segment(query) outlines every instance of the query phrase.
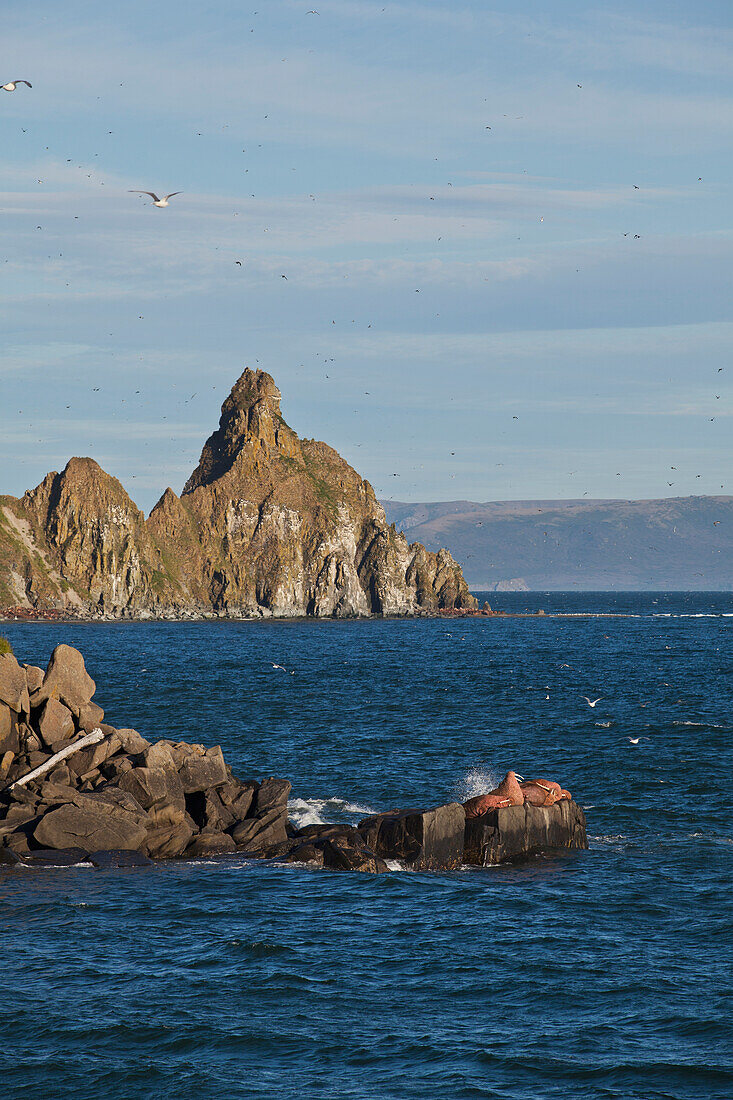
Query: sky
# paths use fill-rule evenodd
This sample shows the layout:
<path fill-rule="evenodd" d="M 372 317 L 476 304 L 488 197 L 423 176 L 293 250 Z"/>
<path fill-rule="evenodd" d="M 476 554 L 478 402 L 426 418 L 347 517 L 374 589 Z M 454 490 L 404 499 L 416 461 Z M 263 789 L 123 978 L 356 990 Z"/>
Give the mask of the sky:
<path fill-rule="evenodd" d="M 77 0 L 4 0 L 0 81 L 25 78 L 34 86 L 0 93 L 0 328 L 0 491 L 19 496 L 74 455 L 90 455 L 118 479 L 147 513 L 168 485 L 180 492 L 234 382 L 246 366 L 268 370 L 282 391 L 284 418 L 303 437 L 324 439 L 350 461 L 382 497 L 409 501 L 661 497 L 733 492 L 733 230 L 733 10 L 728 2 L 541 0 L 403 0 L 280 0 L 101 4 Z M 163 210 L 129 190 L 182 191 Z"/>

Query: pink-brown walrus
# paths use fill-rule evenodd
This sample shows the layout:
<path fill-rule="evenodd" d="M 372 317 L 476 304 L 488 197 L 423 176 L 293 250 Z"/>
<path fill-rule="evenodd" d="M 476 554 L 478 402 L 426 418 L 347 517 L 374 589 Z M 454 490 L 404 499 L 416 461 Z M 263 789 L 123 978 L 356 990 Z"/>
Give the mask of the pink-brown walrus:
<path fill-rule="evenodd" d="M 474 797 L 463 803 L 467 819 L 479 817 L 493 810 L 515 805 L 551 806 L 562 800 L 572 800 L 570 792 L 562 788 L 557 782 L 543 779 L 524 781 L 520 784 L 514 771 L 509 771 L 499 785 L 491 792 Z"/>
<path fill-rule="evenodd" d="M 524 804 L 524 795 L 521 789 L 514 771 L 509 771 L 499 785 L 489 793 L 475 797 L 463 803 L 467 819 L 481 816 L 491 810 L 507 806 Z"/>
<path fill-rule="evenodd" d="M 557 782 L 543 779 L 536 779 L 530 781 L 522 782 L 521 787 L 525 795 L 525 801 L 533 805 L 550 805 L 563 800 L 572 800 L 570 792 L 562 788 Z"/>
<path fill-rule="evenodd" d="M 521 784 L 525 803 L 535 806 L 552 806 L 557 800 L 557 792 L 553 789 L 533 781 L 526 781 Z"/>

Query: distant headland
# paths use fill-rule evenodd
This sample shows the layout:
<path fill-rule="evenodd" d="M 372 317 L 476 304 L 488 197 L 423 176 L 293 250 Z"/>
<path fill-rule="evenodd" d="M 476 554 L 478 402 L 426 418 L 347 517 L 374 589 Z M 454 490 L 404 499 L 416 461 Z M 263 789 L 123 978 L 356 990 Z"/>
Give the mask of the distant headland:
<path fill-rule="evenodd" d="M 327 444 L 298 437 L 281 416 L 280 392 L 268 373 L 246 369 L 223 404 L 219 426 L 204 445 L 199 463 L 179 496 L 168 487 L 146 520 L 120 483 L 90 458 L 71 458 L 62 473 L 53 472 L 20 499 L 0 495 L 0 611 L 83 618 L 338 617 L 417 614 L 476 607 L 461 570 L 447 550 L 428 551 L 389 524 L 371 486 Z"/>

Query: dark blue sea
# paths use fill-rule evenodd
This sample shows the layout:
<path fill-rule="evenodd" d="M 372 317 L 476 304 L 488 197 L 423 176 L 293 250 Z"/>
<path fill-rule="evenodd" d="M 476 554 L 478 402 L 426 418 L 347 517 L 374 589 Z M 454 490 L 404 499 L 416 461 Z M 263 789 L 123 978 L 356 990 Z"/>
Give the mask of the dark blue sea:
<path fill-rule="evenodd" d="M 168 862 L 147 870 L 6 872 L 0 878 L 4 978 L 0 1030 L 3 1096 L 27 1098 L 120 1098 L 414 1100 L 427 1098 L 729 1100 L 733 1095 L 733 805 L 732 596 L 727 594 L 489 594 L 494 608 L 589 613 L 588 617 L 108 625 L 14 624 L 3 627 L 21 661 L 43 664 L 61 640 L 82 649 L 111 724 L 136 728 L 145 735 L 220 745 L 240 777 L 288 776 L 293 782 L 292 816 L 300 821 L 357 820 L 371 810 L 442 802 L 486 789 L 508 769 L 558 779 L 587 810 L 591 850 L 497 868 L 431 875 L 399 871 L 381 876 L 316 871 L 226 859 L 204 863 Z"/>

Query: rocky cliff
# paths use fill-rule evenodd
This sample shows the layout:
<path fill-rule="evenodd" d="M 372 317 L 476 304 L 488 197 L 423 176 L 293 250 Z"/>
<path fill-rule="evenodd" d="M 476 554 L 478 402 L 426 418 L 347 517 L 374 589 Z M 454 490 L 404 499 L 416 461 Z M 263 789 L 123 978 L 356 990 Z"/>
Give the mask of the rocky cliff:
<path fill-rule="evenodd" d="M 460 568 L 446 550 L 430 552 L 390 526 L 372 488 L 333 449 L 320 442 L 300 439 L 281 417 L 279 390 L 266 372 L 245 370 L 223 405 L 219 427 L 206 442 L 199 463 L 179 497 L 168 487 L 146 521 L 120 484 L 89 458 L 72 458 L 62 473 L 52 473 L 21 499 L 0 497 L 0 604 L 108 615 L 354 616 L 412 614 L 474 605 Z"/>

